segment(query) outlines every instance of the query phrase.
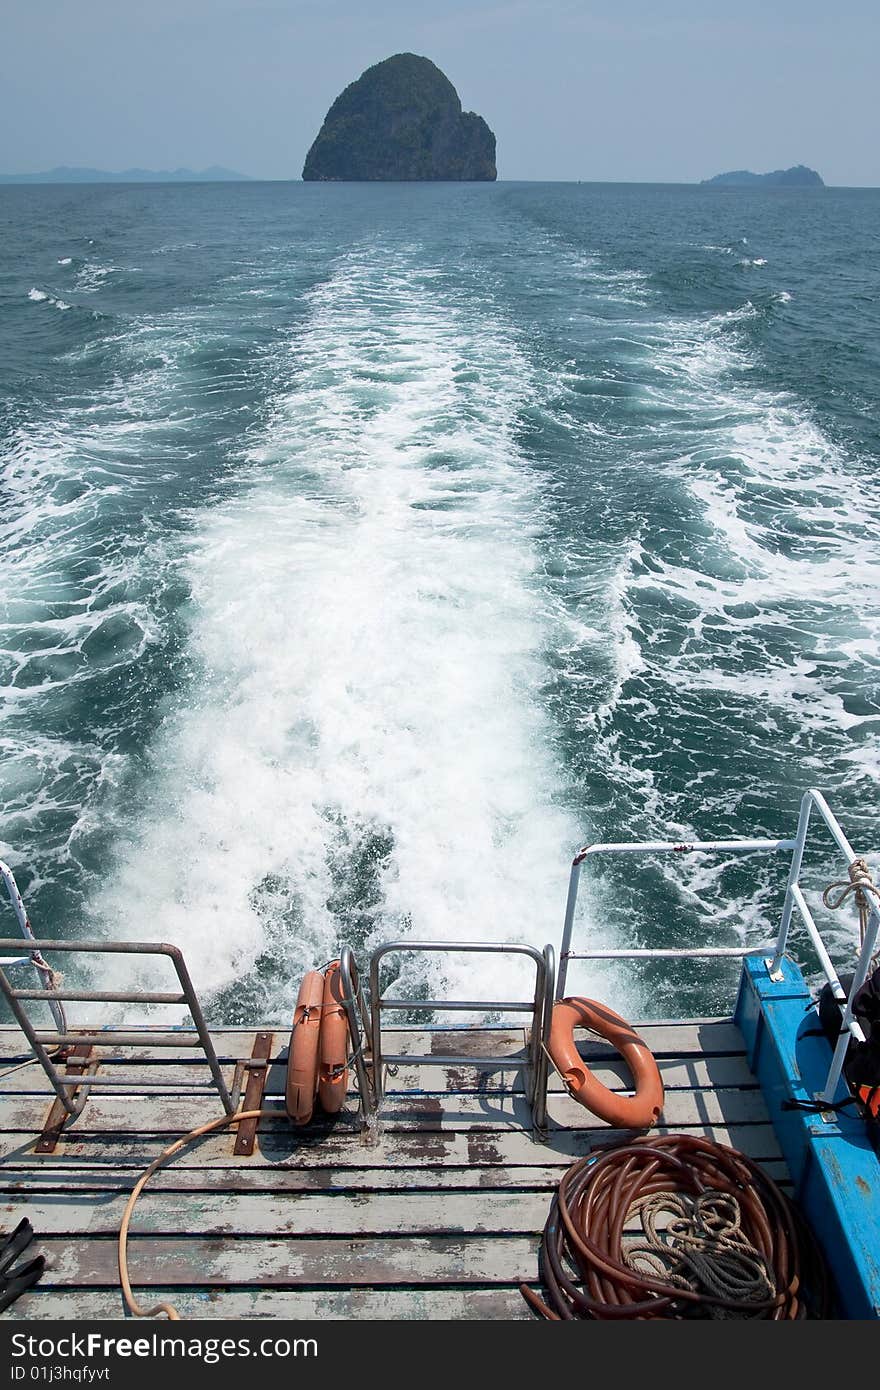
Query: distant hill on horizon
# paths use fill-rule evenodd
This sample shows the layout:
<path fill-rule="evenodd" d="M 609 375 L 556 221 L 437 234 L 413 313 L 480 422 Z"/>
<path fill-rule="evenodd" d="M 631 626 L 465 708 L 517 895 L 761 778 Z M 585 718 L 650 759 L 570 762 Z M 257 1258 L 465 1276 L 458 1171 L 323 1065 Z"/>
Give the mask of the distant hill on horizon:
<path fill-rule="evenodd" d="M 212 166 L 201 171 L 179 168 L 173 171 L 163 170 L 157 171 L 135 168 L 114 172 L 82 167 L 59 166 L 51 170 L 33 173 L 0 174 L 0 183 L 91 183 L 122 182 L 189 182 L 250 181 L 251 177 L 219 166 Z"/>
<path fill-rule="evenodd" d="M 825 186 L 822 178 L 817 172 L 800 163 L 785 170 L 778 170 L 762 174 L 758 174 L 747 170 L 739 170 L 722 173 L 708 179 L 701 180 L 701 185 L 754 185 L 777 186 Z"/>

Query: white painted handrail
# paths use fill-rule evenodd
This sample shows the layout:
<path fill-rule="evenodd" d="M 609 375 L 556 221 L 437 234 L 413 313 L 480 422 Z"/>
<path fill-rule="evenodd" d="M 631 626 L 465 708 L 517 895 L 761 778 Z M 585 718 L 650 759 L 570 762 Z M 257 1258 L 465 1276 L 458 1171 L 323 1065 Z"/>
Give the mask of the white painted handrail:
<path fill-rule="evenodd" d="M 34 941 L 34 936 L 22 898 L 12 871 L 6 863 L 0 860 L 0 877 L 3 881 L 22 936 L 27 941 Z M 30 959 L 44 990 L 52 989 L 54 976 L 51 968 L 38 950 L 33 950 L 24 956 L 3 959 L 0 965 L 17 964 Z M 59 1032 L 65 1033 L 67 1029 L 66 1017 L 62 1005 L 55 999 L 47 1002 Z"/>
<path fill-rule="evenodd" d="M 840 1032 L 824 1088 L 816 1100 L 828 1105 L 834 1100 L 851 1037 L 863 1043 L 865 1036 L 852 1011 L 852 999 L 865 981 L 880 933 L 880 906 L 874 898 L 849 993 L 845 992 L 799 884 L 799 880 L 812 809 L 819 811 L 848 869 L 858 857 L 821 792 L 810 788 L 802 798 L 796 835 L 793 839 L 754 839 L 681 842 L 663 841 L 599 843 L 581 848 L 572 861 L 561 946 L 556 998 L 564 998 L 569 960 L 581 959 L 639 959 L 737 957 L 764 955 L 770 979 L 781 979 L 781 965 L 787 949 L 793 911 L 797 909 L 815 949 L 823 972 L 842 1011 Z M 792 855 L 779 931 L 775 943 L 753 947 L 685 949 L 635 949 L 571 951 L 571 944 L 581 869 L 588 858 L 598 855 L 778 852 L 789 851 Z"/>

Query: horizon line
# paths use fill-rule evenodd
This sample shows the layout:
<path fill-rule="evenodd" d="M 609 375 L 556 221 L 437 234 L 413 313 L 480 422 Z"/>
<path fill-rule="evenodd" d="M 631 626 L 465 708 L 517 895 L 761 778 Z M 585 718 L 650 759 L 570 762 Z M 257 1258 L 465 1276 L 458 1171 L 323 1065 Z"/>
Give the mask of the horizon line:
<path fill-rule="evenodd" d="M 435 180 L 431 179 L 373 180 L 306 180 L 299 176 L 258 176 L 238 174 L 233 178 L 207 178 L 197 175 L 191 179 L 158 176 L 153 178 L 127 180 L 113 171 L 107 171 L 109 179 L 56 178 L 40 177 L 45 171 L 33 173 L 0 174 L 0 186 L 30 185 L 49 186 L 97 186 L 109 181 L 128 186 L 147 184 L 172 184 L 176 185 L 205 184 L 281 183 L 369 185 L 439 184 L 488 185 L 503 183 L 689 187 L 707 186 L 753 190 L 758 186 L 778 190 L 829 188 L 870 190 L 880 188 L 880 184 L 833 184 L 823 181 L 822 185 L 775 184 L 765 185 L 716 183 L 716 176 L 706 179 L 604 179 L 573 177 L 557 178 L 532 178 L 500 177 L 494 180 Z"/>
<path fill-rule="evenodd" d="M 120 170 L 109 170 L 90 165 L 59 165 L 34 171 L 0 172 L 0 185 L 26 183 L 70 185 L 75 184 L 93 185 L 107 182 L 128 183 L 219 183 L 242 182 L 267 183 L 327 182 L 353 184 L 379 183 L 384 184 L 411 183 L 524 183 L 668 186 L 700 186 L 704 185 L 754 187 L 758 184 L 726 184 L 722 181 L 729 173 L 752 173 L 746 169 L 733 170 L 703 178 L 593 178 L 573 175 L 553 178 L 497 176 L 493 179 L 345 179 L 307 180 L 301 175 L 254 176 L 215 162 L 198 169 L 185 165 L 153 169 L 136 164 Z M 764 184 L 770 187 L 797 187 L 801 186 L 872 189 L 880 184 L 836 184 L 827 182 L 819 176 L 820 184 Z M 82 178 L 82 174 L 95 174 L 97 178 Z M 767 174 L 757 174 L 762 183 Z M 127 180 L 127 174 L 141 175 Z M 790 169 L 809 167 L 797 164 Z M 789 171 L 775 170 L 770 173 Z"/>

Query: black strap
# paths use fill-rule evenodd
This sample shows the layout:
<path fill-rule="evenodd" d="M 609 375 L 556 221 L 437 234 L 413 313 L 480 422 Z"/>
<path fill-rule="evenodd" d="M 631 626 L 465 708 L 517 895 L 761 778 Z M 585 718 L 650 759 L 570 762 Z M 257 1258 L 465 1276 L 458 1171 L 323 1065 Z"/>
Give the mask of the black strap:
<path fill-rule="evenodd" d="M 39 1255 L 35 1259 L 0 1278 L 0 1312 L 12 1304 L 22 1293 L 36 1284 L 40 1279 L 45 1268 L 45 1256 Z"/>
<path fill-rule="evenodd" d="M 797 1110 L 817 1114 L 827 1112 L 839 1112 L 847 1106 L 857 1103 L 857 1097 L 851 1096 L 839 1102 L 829 1103 L 817 1101 L 809 1101 L 793 1099 L 782 1102 L 780 1108 L 785 1111 Z"/>
<path fill-rule="evenodd" d="M 806 1029 L 798 1035 L 801 1037 L 821 1036 L 827 1038 L 830 1043 L 832 1040 L 824 1028 L 816 1028 L 814 1029 Z M 839 1037 L 850 1032 L 849 1027 L 845 1028 L 841 1026 L 836 1036 Z"/>
<path fill-rule="evenodd" d="M 33 1229 L 28 1219 L 24 1218 L 7 1238 L 0 1248 L 0 1274 L 7 1270 L 32 1241 L 33 1237 Z"/>

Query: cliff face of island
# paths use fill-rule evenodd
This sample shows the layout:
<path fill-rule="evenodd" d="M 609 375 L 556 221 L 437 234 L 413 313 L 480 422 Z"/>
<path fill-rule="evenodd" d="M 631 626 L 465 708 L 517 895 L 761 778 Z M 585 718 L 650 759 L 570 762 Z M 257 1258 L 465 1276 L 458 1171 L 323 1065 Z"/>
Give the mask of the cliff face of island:
<path fill-rule="evenodd" d="M 455 87 L 430 60 L 411 54 L 397 54 L 369 68 L 334 101 L 307 156 L 301 178 L 307 181 L 413 181 L 420 180 L 495 181 L 495 136 L 480 115 L 463 112 Z"/>
<path fill-rule="evenodd" d="M 745 170 L 729 171 L 701 181 L 702 185 L 753 185 L 776 186 L 824 186 L 824 181 L 817 172 L 803 165 L 799 165 L 783 170 L 778 170 L 762 174 L 758 174 Z"/>

